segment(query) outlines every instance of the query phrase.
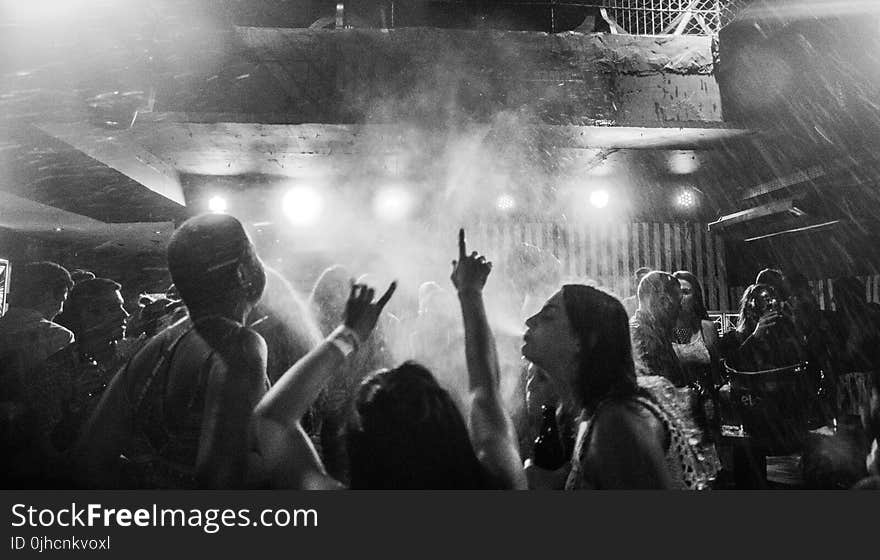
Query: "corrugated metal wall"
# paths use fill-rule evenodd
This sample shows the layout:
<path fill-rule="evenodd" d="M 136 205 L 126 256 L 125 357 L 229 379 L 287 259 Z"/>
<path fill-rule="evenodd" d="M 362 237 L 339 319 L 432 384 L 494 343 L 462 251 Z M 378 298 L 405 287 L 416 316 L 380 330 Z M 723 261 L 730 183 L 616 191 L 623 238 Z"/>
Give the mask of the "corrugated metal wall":
<path fill-rule="evenodd" d="M 643 266 L 672 272 L 683 269 L 693 272 L 702 282 L 708 307 L 712 310 L 731 311 L 731 301 L 727 283 L 723 241 L 720 237 L 707 233 L 705 223 L 639 223 L 573 224 L 496 222 L 480 224 L 468 234 L 489 255 L 508 255 L 515 246 L 527 242 L 555 255 L 561 262 L 564 276 L 569 280 L 582 280 L 589 279 L 623 297 L 633 294 L 635 290 L 633 275 L 636 269 Z"/>

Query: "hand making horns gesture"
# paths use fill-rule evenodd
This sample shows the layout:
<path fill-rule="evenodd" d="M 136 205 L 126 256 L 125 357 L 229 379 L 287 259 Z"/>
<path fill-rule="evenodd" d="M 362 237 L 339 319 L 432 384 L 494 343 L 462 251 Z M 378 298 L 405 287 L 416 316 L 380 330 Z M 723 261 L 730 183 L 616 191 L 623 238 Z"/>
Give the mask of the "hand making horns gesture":
<path fill-rule="evenodd" d="M 344 324 L 356 332 L 362 342 L 367 339 L 375 327 L 382 310 L 392 296 L 397 286 L 397 282 L 393 281 L 383 295 L 374 303 L 373 298 L 376 291 L 364 284 L 352 283 L 349 299 L 346 304 Z"/>

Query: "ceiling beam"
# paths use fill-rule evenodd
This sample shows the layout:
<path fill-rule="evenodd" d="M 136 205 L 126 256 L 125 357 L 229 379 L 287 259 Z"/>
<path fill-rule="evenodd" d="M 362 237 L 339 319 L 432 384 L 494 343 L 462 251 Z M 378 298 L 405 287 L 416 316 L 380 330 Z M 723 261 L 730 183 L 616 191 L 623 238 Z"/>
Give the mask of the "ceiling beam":
<path fill-rule="evenodd" d="M 805 213 L 796 206 L 796 200 L 793 198 L 787 198 L 737 212 L 723 216 L 718 220 L 708 224 L 708 230 L 714 233 L 738 224 L 742 224 L 751 221 L 776 214 L 789 213 L 799 216 Z"/>
<path fill-rule="evenodd" d="M 81 122 L 49 122 L 35 125 L 38 129 L 71 146 L 92 158 L 125 175 L 143 186 L 180 205 L 185 206 L 184 194 L 176 171 L 171 165 L 150 152 L 136 141 L 129 130 L 111 130 Z"/>
<path fill-rule="evenodd" d="M 297 122 L 293 115 L 236 113 L 153 113 L 140 116 L 134 128 L 147 127 L 147 122 L 163 134 L 207 136 L 215 139 L 219 136 L 233 135 L 229 140 L 251 137 L 262 140 L 268 144 L 284 141 L 283 146 L 295 145 L 300 150 L 319 153 L 332 147 L 356 146 L 357 141 L 367 139 L 372 142 L 367 146 L 373 151 L 377 147 L 410 147 L 412 138 L 425 134 L 442 135 L 445 131 L 410 125 L 380 124 L 322 124 Z M 685 149 L 716 148 L 722 141 L 748 136 L 755 133 L 751 130 L 722 126 L 706 126 L 707 123 L 678 123 L 674 127 L 570 125 L 536 125 L 524 122 L 517 128 L 551 146 L 564 148 L 607 149 Z M 490 125 L 477 123 L 474 128 Z"/>
<path fill-rule="evenodd" d="M 150 252 L 163 251 L 175 228 L 174 222 L 106 223 L 92 218 L 43 204 L 5 192 L 0 189 L 0 207 L 4 210 L 0 216 L 0 227 L 22 234 L 61 242 L 88 246 L 95 250 L 114 249 L 132 252 Z"/>

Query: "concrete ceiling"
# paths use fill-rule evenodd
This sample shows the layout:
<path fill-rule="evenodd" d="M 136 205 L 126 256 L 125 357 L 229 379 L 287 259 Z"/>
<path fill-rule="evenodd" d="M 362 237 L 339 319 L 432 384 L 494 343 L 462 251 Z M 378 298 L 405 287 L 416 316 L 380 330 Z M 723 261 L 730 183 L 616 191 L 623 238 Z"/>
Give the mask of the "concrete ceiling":
<path fill-rule="evenodd" d="M 337 99 L 332 87 L 301 92 L 297 88 L 318 78 L 295 82 L 304 70 L 320 76 L 321 63 L 287 59 L 279 72 L 278 52 L 294 52 L 283 29 L 264 34 L 252 26 L 245 37 L 272 37 L 272 48 L 249 49 L 241 31 L 197 10 L 198 18 L 170 2 L 160 26 L 140 12 L 107 20 L 90 13 L 74 25 L 46 22 L 5 26 L 0 33 L 0 50 L 8 54 L 0 63 L 0 190 L 6 202 L 0 214 L 0 226 L 32 235 L 80 236 L 93 231 L 93 247 L 106 247 L 109 234 L 124 236 L 138 251 L 157 245 L 144 223 L 177 223 L 189 214 L 181 175 L 215 176 L 270 175 L 285 177 L 324 177 L 359 166 L 366 156 L 377 158 L 376 168 L 392 172 L 406 165 L 405 153 L 426 140 L 419 129 L 378 121 L 367 124 L 313 124 L 307 117 L 325 115 L 325 99 Z M 720 120 L 720 108 L 705 110 L 654 83 L 651 88 L 671 97 L 670 106 L 685 115 L 706 114 L 706 121 L 650 126 L 602 122 L 607 111 L 638 121 L 603 95 L 602 82 L 568 80 L 577 87 L 591 87 L 598 110 L 582 122 L 535 124 L 527 134 L 534 147 L 586 162 L 585 172 L 630 151 L 621 164 L 657 161 L 672 150 L 693 149 L 702 151 L 701 186 L 728 212 L 764 204 L 769 197 L 803 194 L 813 197 L 817 223 L 834 213 L 852 218 L 872 217 L 880 163 L 870 152 L 878 135 L 870 86 L 845 92 L 848 77 L 858 83 L 850 69 L 834 74 L 826 60 L 818 68 L 838 80 L 827 89 L 843 92 L 843 101 L 812 96 L 813 90 L 786 93 L 787 104 L 769 104 L 752 112 L 747 101 L 733 99 L 737 126 Z M 629 51 L 612 48 L 626 64 L 635 65 L 632 76 L 677 64 L 667 54 L 631 59 Z M 502 139 L 509 133 L 503 120 L 481 125 Z M 560 69 L 574 64 L 560 48 L 552 53 Z M 689 53 L 687 67 L 704 77 L 701 59 Z M 820 176 L 799 176 L 818 164 L 830 163 Z M 750 74 L 756 92 L 765 84 Z M 324 51 L 328 65 L 336 52 L 329 48 Z M 810 67 L 798 68 L 798 76 L 810 76 Z M 551 37 L 558 42 L 588 40 Z M 589 63 L 608 64 L 601 56 Z M 837 118 L 854 106 L 847 119 Z M 63 216 L 62 232 L 54 230 Z M 255 25 L 255 19 L 235 23 Z"/>

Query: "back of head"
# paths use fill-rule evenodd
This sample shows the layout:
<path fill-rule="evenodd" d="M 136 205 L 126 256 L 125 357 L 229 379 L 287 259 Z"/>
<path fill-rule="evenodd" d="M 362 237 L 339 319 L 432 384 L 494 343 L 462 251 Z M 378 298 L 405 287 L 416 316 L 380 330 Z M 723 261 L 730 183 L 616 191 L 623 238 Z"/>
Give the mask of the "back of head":
<path fill-rule="evenodd" d="M 566 313 L 572 328 L 579 340 L 582 351 L 576 389 L 582 405 L 590 407 L 606 396 L 633 394 L 636 389 L 636 382 L 627 312 L 619 300 L 612 295 L 590 286 L 570 284 L 562 287 L 562 292 Z"/>
<path fill-rule="evenodd" d="M 75 269 L 70 272 L 72 281 L 76 284 L 83 281 L 96 278 L 96 275 L 92 272 L 87 270 L 81 269 Z"/>
<path fill-rule="evenodd" d="M 680 310 L 680 304 L 681 294 L 679 281 L 669 273 L 660 271 L 653 271 L 644 276 L 637 289 L 637 295 L 639 303 L 639 309 L 648 313 L 655 318 L 669 322 L 674 322 Z"/>
<path fill-rule="evenodd" d="M 426 311 L 434 293 L 443 290 L 438 283 L 433 281 L 427 281 L 420 284 L 418 291 L 418 313 L 421 314 Z"/>
<path fill-rule="evenodd" d="M 38 262 L 27 264 L 13 271 L 11 275 L 10 298 L 10 305 L 17 307 L 33 309 L 44 306 L 49 302 L 62 302 L 65 294 L 73 287 L 73 282 L 69 273 L 64 267 L 52 262 Z"/>
<path fill-rule="evenodd" d="M 351 281 L 353 277 L 350 271 L 342 265 L 333 265 L 324 270 L 317 279 L 309 296 L 309 305 L 322 332 L 327 335 L 342 320 L 346 299 L 349 293 Z"/>
<path fill-rule="evenodd" d="M 167 249 L 168 266 L 175 286 L 191 313 L 198 314 L 218 307 L 242 302 L 257 303 L 265 285 L 265 274 L 251 242 L 241 223 L 234 217 L 224 214 L 203 214 L 186 220 L 174 233 Z"/>
<path fill-rule="evenodd" d="M 644 276 L 653 271 L 648 267 L 640 267 L 635 271 L 634 276 L 637 284 L 640 283 Z"/>
<path fill-rule="evenodd" d="M 463 416 L 448 393 L 439 385 L 430 371 L 415 362 L 407 362 L 394 369 L 379 371 L 369 376 L 359 387 L 347 432 L 347 441 L 352 489 L 471 489 L 484 487 L 484 478 L 471 444 Z"/>

